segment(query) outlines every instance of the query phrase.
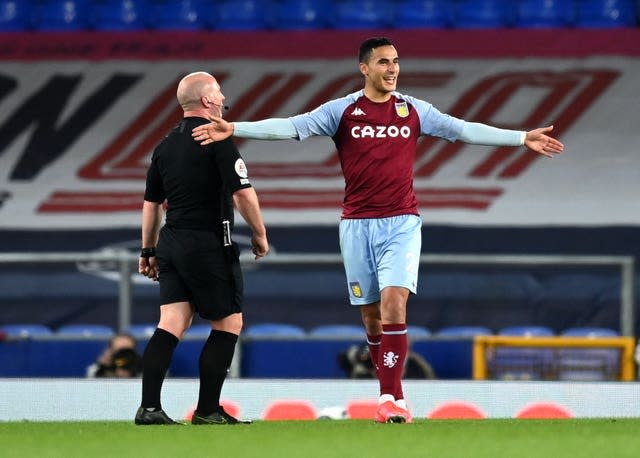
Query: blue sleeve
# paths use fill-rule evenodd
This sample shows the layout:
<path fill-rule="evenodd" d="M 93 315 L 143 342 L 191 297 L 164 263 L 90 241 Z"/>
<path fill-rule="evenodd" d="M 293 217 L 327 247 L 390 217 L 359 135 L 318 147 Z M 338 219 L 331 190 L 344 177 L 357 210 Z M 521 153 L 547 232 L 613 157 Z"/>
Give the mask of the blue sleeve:
<path fill-rule="evenodd" d="M 312 111 L 307 113 L 294 116 L 289 118 L 297 131 L 299 141 L 312 136 L 326 136 L 333 137 L 337 130 L 343 113 L 347 106 L 353 102 L 352 95 L 327 102 L 321 105 Z"/>
<path fill-rule="evenodd" d="M 423 100 L 414 97 L 401 95 L 401 97 L 413 105 L 417 112 L 420 120 L 421 134 L 433 136 L 445 139 L 451 142 L 458 140 L 462 132 L 465 122 L 462 120 L 449 115 L 442 113 L 429 103 Z"/>

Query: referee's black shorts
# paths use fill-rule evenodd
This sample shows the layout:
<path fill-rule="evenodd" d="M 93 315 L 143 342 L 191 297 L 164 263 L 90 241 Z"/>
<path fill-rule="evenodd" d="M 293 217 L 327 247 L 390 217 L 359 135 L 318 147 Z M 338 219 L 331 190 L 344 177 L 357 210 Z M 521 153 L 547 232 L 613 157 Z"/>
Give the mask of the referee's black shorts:
<path fill-rule="evenodd" d="M 208 320 L 219 320 L 231 314 L 242 312 L 243 290 L 243 281 L 237 248 L 231 256 L 222 245 L 221 237 L 214 232 L 171 228 L 165 226 L 161 229 L 156 252 L 159 269 L 159 279 L 161 304 L 188 301 L 192 303 L 200 316 Z"/>

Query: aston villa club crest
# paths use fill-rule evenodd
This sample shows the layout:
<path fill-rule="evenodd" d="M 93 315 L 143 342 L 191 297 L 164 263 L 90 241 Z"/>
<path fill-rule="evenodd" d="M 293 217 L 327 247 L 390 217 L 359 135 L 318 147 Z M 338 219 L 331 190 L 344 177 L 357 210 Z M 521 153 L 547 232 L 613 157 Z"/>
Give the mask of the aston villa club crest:
<path fill-rule="evenodd" d="M 407 103 L 405 101 L 401 102 L 395 103 L 396 112 L 400 117 L 404 118 L 408 116 L 409 115 L 409 111 Z"/>
<path fill-rule="evenodd" d="M 359 282 L 350 282 L 350 287 L 352 292 L 355 297 L 361 298 L 362 296 L 362 291 Z"/>

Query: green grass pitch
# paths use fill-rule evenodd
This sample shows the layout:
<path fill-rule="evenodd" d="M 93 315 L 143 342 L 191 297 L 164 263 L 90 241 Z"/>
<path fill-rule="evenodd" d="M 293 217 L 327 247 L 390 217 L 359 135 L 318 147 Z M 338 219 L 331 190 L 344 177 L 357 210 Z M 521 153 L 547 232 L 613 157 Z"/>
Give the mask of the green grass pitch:
<path fill-rule="evenodd" d="M 136 426 L 131 422 L 0 422 L 0 457 L 16 457 L 233 457 L 280 458 L 351 457 L 356 458 L 379 457 L 436 457 L 443 458 L 504 457 L 517 458 L 540 457 L 611 458 L 640 456 L 640 419 L 514 420 L 510 419 L 458 420 L 430 420 L 418 419 L 412 424 L 377 424 L 364 420 L 268 421 L 257 421 L 250 425 L 198 426 Z"/>

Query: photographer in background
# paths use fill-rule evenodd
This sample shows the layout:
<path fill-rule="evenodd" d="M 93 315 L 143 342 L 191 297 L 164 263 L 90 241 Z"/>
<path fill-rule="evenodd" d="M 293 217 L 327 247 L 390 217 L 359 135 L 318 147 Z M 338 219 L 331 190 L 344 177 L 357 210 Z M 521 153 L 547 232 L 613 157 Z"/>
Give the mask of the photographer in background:
<path fill-rule="evenodd" d="M 108 377 L 121 378 L 130 378 L 137 377 L 141 374 L 142 362 L 141 357 L 136 348 L 137 344 L 136 340 L 133 336 L 124 333 L 120 333 L 111 338 L 107 347 L 95 362 L 87 368 L 86 376 L 92 378 Z"/>

